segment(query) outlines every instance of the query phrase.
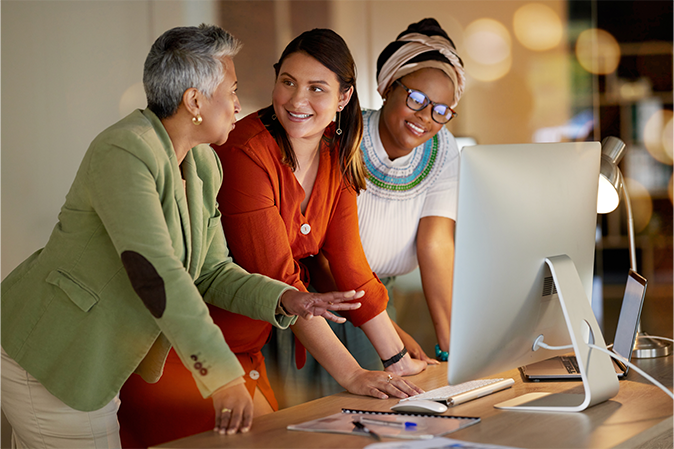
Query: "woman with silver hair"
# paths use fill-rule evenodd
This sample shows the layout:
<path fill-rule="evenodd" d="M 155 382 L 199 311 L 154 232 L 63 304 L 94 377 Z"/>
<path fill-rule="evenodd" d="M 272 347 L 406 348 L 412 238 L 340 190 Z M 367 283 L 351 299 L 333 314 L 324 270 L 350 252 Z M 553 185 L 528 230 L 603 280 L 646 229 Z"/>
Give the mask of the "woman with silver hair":
<path fill-rule="evenodd" d="M 213 25 L 170 29 L 155 42 L 147 58 L 143 77 L 148 101 L 147 109 L 137 110 L 97 136 L 86 153 L 46 246 L 29 257 L 2 282 L 2 408 L 12 426 L 14 447 L 121 447 L 117 415 L 120 387 L 134 371 L 150 382 L 156 382 L 162 373 L 164 362 L 172 346 L 191 374 L 202 396 L 211 397 L 216 413 L 216 429 L 230 433 L 251 428 L 253 401 L 244 384 L 242 367 L 210 317 L 205 301 L 285 328 L 301 316 L 318 315 L 337 320 L 328 310 L 348 310 L 359 306 L 341 302 L 361 295 L 355 292 L 320 294 L 301 293 L 286 284 L 242 270 L 229 257 L 215 197 L 222 182 L 222 169 L 215 153 L 207 143 L 225 143 L 240 107 L 236 94 L 237 79 L 232 59 L 241 45 L 229 33 Z"/>
<path fill-rule="evenodd" d="M 358 195 L 358 215 L 360 235 L 367 260 L 373 270 L 391 292 L 395 277 L 412 271 L 419 265 L 424 293 L 437 338 L 436 354 L 437 360 L 447 360 L 450 322 L 459 153 L 456 141 L 444 125 L 457 115 L 454 110 L 465 88 L 464 69 L 453 42 L 435 19 L 428 18 L 412 24 L 382 51 L 377 60 L 377 89 L 385 102 L 380 110 L 363 110 L 364 131 L 361 147 L 367 172 L 367 188 Z M 379 363 L 378 357 L 365 335 L 347 322 L 342 327 L 331 326 L 361 364 L 372 369 L 371 363 Z M 312 283 L 321 291 L 328 291 L 332 286 L 330 268 L 324 259 L 316 257 L 312 272 Z M 394 324 L 408 351 L 413 357 L 436 365 L 438 361 L 427 356 L 417 342 L 398 326 Z M 325 372 L 317 367 L 308 382 L 320 382 L 321 394 L 329 394 L 339 389 Z M 395 320 L 393 301 L 389 301 L 388 313 Z"/>

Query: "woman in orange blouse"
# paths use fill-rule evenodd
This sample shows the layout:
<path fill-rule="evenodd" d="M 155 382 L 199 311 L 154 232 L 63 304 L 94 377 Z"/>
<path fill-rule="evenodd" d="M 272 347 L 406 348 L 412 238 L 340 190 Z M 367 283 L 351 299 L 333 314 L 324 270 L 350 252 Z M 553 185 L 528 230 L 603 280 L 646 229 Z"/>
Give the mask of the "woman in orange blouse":
<path fill-rule="evenodd" d="M 356 195 L 365 184 L 363 164 L 358 146 L 362 135 L 362 118 L 355 87 L 355 65 L 344 40 L 331 30 L 316 29 L 304 33 L 290 43 L 275 66 L 276 80 L 272 96 L 272 106 L 249 115 L 238 122 L 227 143 L 215 149 L 221 159 L 225 179 L 218 198 L 229 248 L 236 262 L 249 271 L 264 274 L 306 291 L 310 281 L 303 259 L 322 252 L 330 262 L 337 286 L 343 290 L 363 290 L 362 307 L 344 314 L 353 324 L 363 329 L 386 366 L 385 372 L 363 370 L 338 339 L 323 319 L 300 320 L 292 327 L 296 337 L 342 386 L 351 392 L 384 398 L 389 396 L 404 397 L 420 390 L 396 376 L 416 374 L 425 368 L 426 362 L 410 359 L 385 310 L 388 298 L 386 289 L 371 271 L 364 254 L 358 231 Z M 260 351 L 272 329 L 266 323 L 225 311 L 210 309 L 215 322 L 220 325 L 230 346 L 245 348 L 251 359 L 262 359 Z M 304 349 L 297 344 L 294 353 L 299 368 L 303 365 Z M 263 391 L 273 410 L 277 406 L 273 393 Z M 262 379 L 264 370 L 256 369 Z"/>
<path fill-rule="evenodd" d="M 366 293 L 353 296 L 363 305 L 345 316 L 365 331 L 382 358 L 392 360 L 387 372 L 363 370 L 329 327 L 324 318 L 299 319 L 294 332 L 314 356 L 349 392 L 381 398 L 394 397 L 402 398 L 421 392 L 419 388 L 398 376 L 415 374 L 424 369 L 426 364 L 401 353 L 403 345 L 385 311 L 387 300 L 386 290 L 369 268 L 360 242 L 356 209 L 356 192 L 364 185 L 363 170 L 358 147 L 362 133 L 362 120 L 355 90 L 354 63 L 344 41 L 331 30 L 313 30 L 302 35 L 290 44 L 276 66 L 278 74 L 273 96 L 273 106 L 243 118 L 229 135 L 230 146 L 216 148 L 222 160 L 224 186 L 218 197 L 230 253 L 238 264 L 249 271 L 264 274 L 306 291 L 309 280 L 301 259 L 322 250 L 332 263 L 338 286 Z M 215 418 L 211 402 L 202 398 L 188 372 L 175 357 L 168 357 L 161 381 L 151 386 L 135 376 L 127 381 L 122 400 L 121 435 L 123 447 L 145 447 L 207 430 Z M 253 398 L 254 417 L 279 409 L 268 378 L 261 349 L 270 336 L 270 327 L 265 322 L 209 306 L 212 319 L 222 330 L 226 341 L 245 371 L 245 386 Z M 341 131 L 331 122 L 338 108 L 341 112 Z M 297 355 L 304 356 L 304 349 L 299 345 Z"/>

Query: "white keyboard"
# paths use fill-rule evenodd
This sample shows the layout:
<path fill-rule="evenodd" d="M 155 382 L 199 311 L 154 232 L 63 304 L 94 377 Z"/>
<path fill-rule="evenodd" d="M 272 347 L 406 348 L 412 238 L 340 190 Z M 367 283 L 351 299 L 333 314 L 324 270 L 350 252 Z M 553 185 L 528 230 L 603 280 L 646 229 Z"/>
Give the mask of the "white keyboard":
<path fill-rule="evenodd" d="M 424 393 L 400 400 L 399 402 L 419 400 L 427 400 L 445 402 L 449 405 L 456 405 L 474 399 L 508 388 L 514 384 L 514 380 L 510 378 L 497 378 L 495 379 L 482 379 L 470 381 L 455 385 L 449 385 L 428 391 Z"/>

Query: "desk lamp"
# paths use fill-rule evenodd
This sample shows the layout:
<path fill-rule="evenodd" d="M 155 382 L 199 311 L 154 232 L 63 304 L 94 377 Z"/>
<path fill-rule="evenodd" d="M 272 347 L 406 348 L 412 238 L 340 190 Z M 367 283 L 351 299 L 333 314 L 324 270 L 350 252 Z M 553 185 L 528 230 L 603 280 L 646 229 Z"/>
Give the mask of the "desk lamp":
<path fill-rule="evenodd" d="M 634 224 L 631 203 L 622 174 L 618 167 L 624 153 L 625 143 L 616 137 L 609 136 L 602 140 L 602 152 L 600 170 L 597 212 L 601 214 L 611 213 L 619 206 L 621 192 L 624 197 L 627 216 L 629 247 L 630 266 L 633 271 L 637 272 Z M 643 332 L 640 321 L 637 330 L 637 337 L 632 355 L 636 358 L 651 358 L 665 356 L 671 354 L 671 344 L 665 343 L 649 338 L 647 333 Z"/>

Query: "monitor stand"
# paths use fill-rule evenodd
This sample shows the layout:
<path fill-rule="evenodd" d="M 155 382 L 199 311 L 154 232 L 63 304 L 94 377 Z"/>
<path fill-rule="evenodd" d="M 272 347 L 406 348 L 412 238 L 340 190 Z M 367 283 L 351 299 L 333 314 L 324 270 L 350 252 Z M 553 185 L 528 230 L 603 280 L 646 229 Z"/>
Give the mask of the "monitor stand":
<path fill-rule="evenodd" d="M 547 258 L 546 262 L 549 267 L 553 277 L 581 374 L 585 394 L 571 394 L 531 393 L 494 405 L 497 409 L 545 412 L 577 412 L 612 398 L 618 393 L 619 383 L 609 356 L 602 352 L 591 349 L 586 343 L 595 344 L 600 347 L 606 347 L 604 339 L 584 290 L 574 263 L 567 255 L 562 255 Z"/>

